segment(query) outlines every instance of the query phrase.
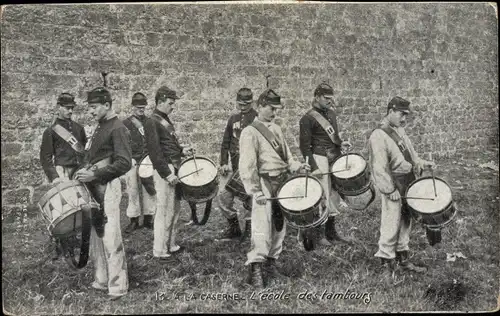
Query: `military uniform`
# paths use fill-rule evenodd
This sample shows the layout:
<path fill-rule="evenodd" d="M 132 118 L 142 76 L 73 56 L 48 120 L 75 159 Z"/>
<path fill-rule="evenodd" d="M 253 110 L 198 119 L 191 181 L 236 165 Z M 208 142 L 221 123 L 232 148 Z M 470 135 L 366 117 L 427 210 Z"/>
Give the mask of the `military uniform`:
<path fill-rule="evenodd" d="M 100 120 L 92 136 L 86 158 L 87 163 L 85 168 L 92 170 L 96 179 L 86 184 L 90 191 L 103 210 L 105 214 L 93 213 L 93 226 L 91 231 L 90 252 L 94 267 L 94 274 L 95 280 L 92 285 L 95 288 L 105 290 L 107 287 L 109 294 L 113 297 L 119 297 L 127 294 L 129 285 L 126 259 L 120 224 L 120 210 L 119 206 L 122 195 L 121 190 L 121 183 L 119 177 L 125 174 L 131 168 L 131 159 L 130 136 L 127 129 L 114 113 L 109 112 L 107 116 Z M 97 103 L 103 104 L 112 102 L 110 93 L 104 88 L 97 88 L 88 93 L 88 104 Z M 102 215 L 105 215 L 105 223 L 103 232 L 101 227 Z"/>
<path fill-rule="evenodd" d="M 299 139 L 301 152 L 304 158 L 308 158 L 311 169 L 313 172 L 318 169 L 324 174 L 329 172 L 335 159 L 341 155 L 341 140 L 339 136 L 339 131 L 336 114 L 333 110 L 314 105 L 314 102 L 312 107 L 300 120 L 300 135 Z M 327 240 L 331 241 L 336 240 L 344 241 L 338 234 L 335 227 L 335 217 L 340 214 L 339 209 L 341 198 L 337 191 L 332 186 L 331 177 L 327 175 L 323 175 L 320 179 L 326 198 L 326 207 L 329 213 L 329 216 L 324 228 L 324 234 Z M 316 89 L 314 95 L 319 96 L 328 95 L 333 97 L 333 90 L 329 85 L 321 84 Z M 328 126 L 328 131 L 320 124 L 316 117 L 322 118 Z"/>
<path fill-rule="evenodd" d="M 392 263 L 393 259 L 402 264 L 408 266 L 408 256 L 410 235 L 412 219 L 401 198 L 395 202 L 388 197 L 397 190 L 402 198 L 409 184 L 415 179 L 414 168 L 422 169 L 424 161 L 420 159 L 414 148 L 403 127 L 392 127 L 386 116 L 381 122 L 379 127 L 373 131 L 369 139 L 369 146 L 370 164 L 373 180 L 380 193 L 382 206 L 380 236 L 378 244 L 379 248 L 375 256 L 381 258 L 383 264 Z M 409 112 L 409 102 L 396 96 L 389 104 L 389 108 L 401 111 Z M 396 133 L 402 140 L 400 148 L 385 130 Z M 416 267 L 416 272 L 422 272 L 424 268 Z M 411 265 L 412 270 L 416 266 Z"/>
<path fill-rule="evenodd" d="M 65 180 L 69 180 L 83 159 L 85 146 L 87 142 L 87 138 L 85 132 L 84 127 L 70 119 L 65 119 L 58 116 L 51 126 L 44 131 L 40 150 L 40 161 L 45 174 L 50 182 L 52 182 L 57 179 Z M 58 97 L 57 104 L 62 107 L 73 108 L 76 104 L 72 95 L 68 93 L 63 93 Z M 58 241 L 51 237 L 51 239 L 55 246 L 54 260 L 58 259 L 61 251 Z"/>
<path fill-rule="evenodd" d="M 153 218 L 156 208 L 156 193 L 154 187 L 154 183 L 152 178 L 143 179 L 139 177 L 138 172 L 139 164 L 144 157 L 148 155 L 145 137 L 144 124 L 146 117 L 145 115 L 138 115 L 134 114 L 123 121 L 124 124 L 130 132 L 131 138 L 132 160 L 132 167 L 125 176 L 128 194 L 128 204 L 126 212 L 127 216 L 132 220 L 125 230 L 128 234 L 139 227 L 139 217 L 144 214 L 143 226 L 152 229 L 153 227 Z M 143 93 L 136 93 L 132 98 L 132 104 L 134 107 L 143 108 L 147 105 L 147 100 Z"/>
<path fill-rule="evenodd" d="M 144 126 L 145 129 L 147 149 L 154 169 L 153 175 L 156 192 L 157 206 L 155 215 L 153 256 L 159 258 L 165 258 L 181 249 L 176 243 L 176 237 L 178 229 L 177 224 L 180 213 L 180 203 L 181 197 L 179 183 L 173 186 L 168 183 L 167 178 L 171 176 L 176 176 L 183 156 L 183 148 L 178 141 L 173 124 L 167 114 L 155 109 L 152 115 L 146 119 Z M 162 87 L 157 91 L 156 98 L 157 102 L 169 99 L 179 99 L 176 92 L 166 87 Z"/>
<path fill-rule="evenodd" d="M 240 112 L 232 115 L 229 119 L 226 126 L 221 147 L 220 165 L 223 166 L 228 165 L 229 157 L 230 157 L 233 174 L 238 171 L 239 157 L 239 142 L 241 131 L 253 121 L 257 115 L 257 113 L 252 107 L 246 112 Z M 241 232 L 238 224 L 237 213 L 233 206 L 234 202 L 235 194 L 224 187 L 218 195 L 219 205 L 225 218 L 228 220 L 229 225 L 228 229 L 222 234 L 222 238 L 231 238 L 240 236 Z M 237 94 L 237 102 L 251 104 L 253 99 L 253 95 L 250 89 L 246 88 L 242 88 Z M 243 200 L 245 207 L 249 207 L 248 202 Z"/>
<path fill-rule="evenodd" d="M 301 164 L 294 160 L 280 127 L 274 123 L 262 121 L 257 117 L 251 125 L 243 129 L 240 140 L 240 148 L 241 156 L 239 162 L 240 175 L 246 192 L 252 196 L 251 233 L 251 249 L 247 256 L 247 260 L 245 264 L 249 266 L 249 281 L 257 286 L 263 286 L 262 263 L 269 269 L 275 269 L 275 263 L 282 251 L 282 245 L 286 232 L 286 224 L 282 223 L 280 228 L 277 220 L 273 225 L 273 216 L 279 216 L 275 208 L 269 199 L 264 206 L 257 203 L 257 199 L 263 195 L 267 198 L 274 196 L 280 184 L 285 181 L 290 172 L 295 172 L 300 168 Z M 280 98 L 273 90 L 266 90 L 259 98 L 259 106 L 270 106 L 282 109 Z M 279 145 L 280 155 L 266 138 L 256 129 L 255 124 L 263 124 L 274 136 Z"/>

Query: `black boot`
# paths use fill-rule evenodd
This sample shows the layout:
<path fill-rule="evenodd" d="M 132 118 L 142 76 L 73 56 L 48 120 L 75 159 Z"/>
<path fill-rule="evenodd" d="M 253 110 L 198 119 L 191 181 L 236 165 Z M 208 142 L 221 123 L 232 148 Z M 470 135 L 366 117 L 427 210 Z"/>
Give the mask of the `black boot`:
<path fill-rule="evenodd" d="M 381 260 L 381 270 L 382 274 L 385 278 L 389 278 L 392 277 L 393 272 L 395 271 L 396 265 L 395 259 L 392 259 L 380 258 Z"/>
<path fill-rule="evenodd" d="M 129 234 L 135 230 L 139 228 L 139 217 L 133 217 L 129 219 L 131 220 L 129 224 L 125 229 L 125 233 Z"/>
<path fill-rule="evenodd" d="M 335 218 L 334 216 L 330 216 L 325 224 L 325 236 L 328 241 L 337 241 L 349 244 L 353 243 L 352 242 L 344 238 L 343 238 L 337 233 L 335 225 Z"/>
<path fill-rule="evenodd" d="M 441 242 L 441 228 L 435 229 L 427 227 L 426 228 L 426 233 L 427 239 L 430 245 L 433 246 Z"/>
<path fill-rule="evenodd" d="M 144 215 L 143 226 L 144 227 L 149 229 L 153 229 L 154 228 L 153 221 L 153 215 Z"/>
<path fill-rule="evenodd" d="M 237 218 L 232 218 L 227 220 L 229 225 L 227 229 L 223 231 L 223 233 L 216 239 L 223 240 L 230 240 L 232 239 L 241 237 L 241 232 Z"/>
<path fill-rule="evenodd" d="M 249 267 L 248 274 L 246 282 L 251 285 L 252 285 L 256 288 L 260 289 L 264 288 L 264 280 L 262 270 L 262 263 L 252 263 Z"/>
<path fill-rule="evenodd" d="M 244 231 L 241 235 L 241 242 L 243 242 L 247 237 L 250 238 L 251 238 L 251 220 L 246 220 L 245 226 L 245 230 Z"/>
<path fill-rule="evenodd" d="M 427 271 L 427 268 L 419 266 L 416 265 L 410 262 L 409 261 L 409 252 L 407 251 L 397 251 L 396 254 L 396 260 L 399 266 L 408 271 L 420 273 L 423 273 Z"/>

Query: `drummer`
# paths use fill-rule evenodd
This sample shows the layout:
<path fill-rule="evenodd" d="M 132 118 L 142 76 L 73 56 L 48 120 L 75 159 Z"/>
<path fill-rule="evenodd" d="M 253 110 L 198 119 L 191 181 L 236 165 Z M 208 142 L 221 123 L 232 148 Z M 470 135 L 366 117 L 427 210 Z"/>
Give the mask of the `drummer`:
<path fill-rule="evenodd" d="M 341 155 L 341 149 L 348 150 L 352 145 L 347 141 L 342 141 L 339 135 L 336 113 L 330 108 L 335 104 L 333 98 L 334 94 L 332 86 L 322 82 L 315 90 L 310 110 L 300 119 L 300 137 L 299 139 L 301 152 L 304 158 L 308 157 L 312 171 L 311 175 L 315 176 L 321 181 L 326 197 L 326 205 L 329 215 L 324 227 L 324 238 L 320 239 L 320 244 L 325 245 L 331 245 L 331 241 L 349 242 L 338 234 L 335 225 L 335 218 L 340 214 L 339 209 L 341 198 L 333 187 L 329 175 L 321 175 L 329 172 L 334 160 Z"/>
<path fill-rule="evenodd" d="M 182 157 L 193 154 L 193 150 L 190 146 L 182 147 L 177 138 L 173 124 L 169 116 L 174 109 L 175 103 L 182 95 L 164 85 L 158 89 L 155 98 L 156 108 L 151 116 L 146 119 L 144 124 L 147 150 L 148 150 L 151 162 L 155 171 L 153 175 L 155 187 L 157 193 L 156 200 L 157 198 L 154 231 L 153 256 L 161 261 L 167 260 L 173 254 L 180 252 L 183 248 L 176 243 L 176 237 L 178 229 L 177 224 L 180 213 L 180 203 L 181 195 L 179 181 L 177 174 L 181 161 Z"/>
<path fill-rule="evenodd" d="M 128 204 L 126 214 L 130 219 L 130 223 L 125 229 L 125 233 L 130 233 L 139 228 L 139 218 L 142 212 L 144 216 L 143 221 L 143 226 L 149 229 L 153 229 L 153 218 L 156 208 L 156 192 L 154 188 L 154 184 L 152 178 L 142 178 L 138 179 L 138 164 L 148 153 L 146 146 L 144 129 L 145 111 L 147 104 L 147 98 L 143 93 L 137 92 L 132 97 L 133 114 L 122 122 L 129 129 L 131 137 L 132 161 L 132 167 L 125 177 L 127 183 L 128 197 Z"/>
<path fill-rule="evenodd" d="M 42 137 L 42 141 L 40 149 L 40 161 L 44 172 L 51 183 L 57 183 L 61 181 L 70 179 L 77 167 L 82 161 L 85 146 L 87 142 L 87 137 L 83 126 L 72 120 L 73 109 L 76 105 L 73 94 L 67 93 L 61 93 L 57 100 L 58 112 L 57 116 L 50 127 L 45 130 Z M 52 239 L 55 249 L 52 260 L 57 260 L 61 253 L 60 246 L 56 240 Z"/>
<path fill-rule="evenodd" d="M 226 126 L 221 147 L 221 156 L 220 160 L 221 168 L 221 173 L 224 177 L 230 171 L 229 162 L 230 157 L 233 174 L 237 172 L 239 160 L 239 139 L 242 129 L 249 125 L 258 114 L 252 106 L 253 102 L 253 94 L 251 90 L 247 88 L 242 88 L 237 92 L 236 101 L 239 107 L 240 112 L 230 116 Z M 218 239 L 222 240 L 240 237 L 242 233 L 238 224 L 237 213 L 233 206 L 235 195 L 230 191 L 223 188 L 219 194 L 219 204 L 224 216 L 228 221 L 229 226 Z M 246 227 L 249 228 L 248 224 Z"/>
<path fill-rule="evenodd" d="M 373 180 L 381 195 L 382 208 L 379 244 L 379 248 L 375 256 L 381 259 L 381 263 L 390 272 L 397 264 L 407 270 L 421 273 L 426 271 L 426 267 L 421 267 L 409 262 L 409 243 L 412 218 L 405 207 L 402 211 L 402 198 L 407 187 L 415 178 L 414 172 L 419 175 L 425 167 L 435 168 L 435 163 L 420 159 L 405 131 L 404 126 L 407 116 L 410 112 L 410 102 L 400 97 L 394 97 L 388 104 L 387 113 L 381 122 L 378 128 L 373 131 L 369 139 L 369 154 Z"/>
<path fill-rule="evenodd" d="M 265 279 L 269 277 L 280 278 L 284 277 L 278 272 L 276 261 L 282 251 L 282 245 L 285 235 L 286 229 L 283 216 L 278 206 L 267 199 L 275 195 L 279 185 L 283 183 L 291 172 L 296 172 L 300 170 L 310 170 L 309 165 L 301 164 L 294 160 L 280 127 L 273 122 L 277 110 L 282 108 L 280 97 L 273 90 L 269 89 L 261 94 L 257 102 L 258 106 L 258 115 L 252 124 L 243 129 L 240 139 L 240 155 L 239 166 L 240 174 L 246 193 L 252 196 L 251 233 L 251 248 L 245 265 L 249 266 L 247 282 L 257 287 L 263 287 Z M 274 148 L 270 143 L 276 144 Z"/>
<path fill-rule="evenodd" d="M 90 252 L 94 268 L 94 280 L 92 287 L 99 290 L 108 290 L 110 300 L 115 300 L 127 294 L 129 285 L 126 258 L 122 238 L 120 222 L 120 201 L 122 196 L 120 176 L 124 175 L 131 167 L 131 153 L 129 132 L 113 111 L 111 94 L 106 88 L 98 87 L 88 93 L 89 112 L 99 123 L 90 141 L 90 145 L 86 155 L 86 166 L 75 173 L 75 179 L 86 183 L 93 197 L 101 206 L 101 210 L 93 210 L 92 219 L 93 223 L 91 231 L 90 244 Z"/>

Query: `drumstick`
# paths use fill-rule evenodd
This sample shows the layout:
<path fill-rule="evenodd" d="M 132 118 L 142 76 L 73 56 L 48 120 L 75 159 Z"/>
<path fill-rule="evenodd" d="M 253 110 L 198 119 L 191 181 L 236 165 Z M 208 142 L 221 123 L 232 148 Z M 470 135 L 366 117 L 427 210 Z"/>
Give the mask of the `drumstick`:
<path fill-rule="evenodd" d="M 404 199 L 411 199 L 426 200 L 430 200 L 434 201 L 436 199 L 430 198 L 414 197 L 401 197 Z"/>
<path fill-rule="evenodd" d="M 179 180 L 191 175 L 195 173 L 199 173 L 197 172 L 203 170 L 203 168 L 202 168 L 198 170 L 196 170 L 183 176 L 179 178 Z"/>
<path fill-rule="evenodd" d="M 349 169 L 348 164 L 348 158 L 349 154 L 347 152 L 346 157 L 346 170 L 348 170 Z"/>
<path fill-rule="evenodd" d="M 193 159 L 196 171 L 194 172 L 198 173 L 198 169 L 195 157 L 194 153 L 193 152 Z"/>
<path fill-rule="evenodd" d="M 431 167 L 431 173 L 433 181 L 433 185 L 435 196 L 436 197 L 437 197 L 437 193 L 436 188 L 435 179 L 433 170 Z M 432 161 L 432 154 L 433 153 L 429 152 L 429 161 Z"/>
<path fill-rule="evenodd" d="M 275 200 L 288 199 L 292 199 L 303 198 L 306 196 L 294 196 L 292 197 L 281 197 L 267 198 L 267 200 Z"/>
<path fill-rule="evenodd" d="M 306 175 L 305 188 L 305 196 L 307 196 L 308 180 L 308 171 L 306 171 Z M 306 160 L 306 164 L 308 164 L 309 158 L 307 155 Z"/>

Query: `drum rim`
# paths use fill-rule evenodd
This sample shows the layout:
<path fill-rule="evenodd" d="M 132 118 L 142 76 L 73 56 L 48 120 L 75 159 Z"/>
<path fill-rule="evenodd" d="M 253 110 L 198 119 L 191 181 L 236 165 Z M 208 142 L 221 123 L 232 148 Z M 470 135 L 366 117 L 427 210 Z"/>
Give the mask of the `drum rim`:
<path fill-rule="evenodd" d="M 445 211 L 454 203 L 453 198 L 453 192 L 451 187 L 448 183 L 448 182 L 441 178 L 440 177 L 424 176 L 413 181 L 409 184 L 405 190 L 404 195 L 405 198 L 406 196 L 407 198 L 409 189 L 416 183 L 422 180 L 426 179 L 430 179 L 434 178 L 435 180 L 439 180 L 443 182 L 447 185 L 450 190 L 451 194 L 451 198 L 449 203 L 442 209 L 437 212 L 433 213 L 424 213 L 417 210 L 412 207 L 406 201 L 405 203 L 407 207 L 416 212 L 420 214 L 427 214 L 425 215 L 432 214 L 438 214 Z"/>
<path fill-rule="evenodd" d="M 284 185 L 288 182 L 296 178 L 301 178 L 307 176 L 304 174 L 296 174 L 286 179 L 278 188 L 276 196 L 278 197 L 279 194 Z M 321 201 L 322 200 L 321 197 L 323 197 L 325 193 L 323 186 L 321 182 L 317 177 L 310 175 L 308 175 L 309 178 L 313 178 L 315 180 L 319 183 L 321 189 L 321 193 L 320 198 L 314 205 L 307 208 L 308 209 L 314 207 L 316 207 Z M 280 207 L 284 208 L 280 202 L 278 199 L 278 205 L 279 203 Z M 291 211 L 287 209 L 285 209 L 288 211 Z"/>
<path fill-rule="evenodd" d="M 212 182 L 217 180 L 219 173 L 217 166 L 214 161 L 207 157 L 203 156 L 196 156 L 195 155 L 196 159 L 201 159 L 208 160 L 214 167 L 217 172 L 213 180 L 212 180 L 208 183 L 201 186 L 196 187 L 199 188 L 211 184 Z M 181 169 L 182 165 L 188 161 L 193 160 L 193 158 L 194 157 L 190 156 L 184 159 L 183 159 L 179 165 L 178 172 Z M 195 186 L 188 185 L 180 179 L 179 182 L 180 184 L 185 185 L 189 187 L 193 187 Z"/>
<path fill-rule="evenodd" d="M 365 167 L 362 172 L 358 174 L 348 178 L 342 178 L 336 177 L 334 173 L 331 174 L 332 177 L 336 179 L 344 181 L 348 181 L 353 179 L 367 172 L 368 168 L 368 162 L 362 154 L 357 152 L 348 152 L 350 153 L 346 153 L 342 154 L 339 156 L 334 160 L 329 168 L 329 173 L 331 170 L 331 169 L 336 162 L 341 158 L 344 156 L 351 155 L 356 155 L 361 157 L 365 162 Z"/>
<path fill-rule="evenodd" d="M 418 222 L 425 226 L 427 226 L 433 228 L 440 228 L 444 227 L 448 225 L 453 221 L 456 216 L 458 212 L 458 210 L 455 203 L 453 202 L 452 204 L 448 206 L 443 210 L 437 213 L 423 213 L 416 211 L 419 214 L 431 214 L 435 215 L 443 213 L 449 210 L 449 209 L 453 209 L 454 210 L 452 216 L 445 222 L 441 224 L 437 225 L 431 225 L 423 223 L 422 221 L 415 218 L 414 219 Z M 413 213 L 412 212 L 412 217 L 414 217 Z"/>
<path fill-rule="evenodd" d="M 41 206 L 42 210 L 45 205 L 50 199 L 50 198 L 54 196 L 61 191 L 74 186 L 85 186 L 80 181 L 76 180 L 66 180 L 59 183 L 58 183 L 49 189 L 40 199 L 38 203 Z"/>
<path fill-rule="evenodd" d="M 325 210 L 323 215 L 316 221 L 311 224 L 304 226 L 298 225 L 294 223 L 287 218 L 286 217 L 287 223 L 287 224 L 296 229 L 308 229 L 317 227 L 322 225 L 327 219 L 329 215 L 329 211 Z M 283 211 L 286 213 L 289 213 L 285 211 Z M 318 206 L 314 207 L 317 208 Z"/>
<path fill-rule="evenodd" d="M 143 157 L 136 163 L 137 171 L 137 175 L 141 178 L 147 179 L 148 178 L 152 177 L 155 169 L 151 161 L 151 166 L 153 170 L 151 176 L 145 177 L 141 177 L 139 173 L 139 171 L 141 168 L 142 163 L 145 159 L 149 157 L 149 154 Z"/>

